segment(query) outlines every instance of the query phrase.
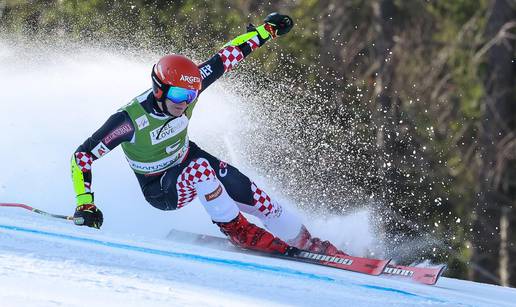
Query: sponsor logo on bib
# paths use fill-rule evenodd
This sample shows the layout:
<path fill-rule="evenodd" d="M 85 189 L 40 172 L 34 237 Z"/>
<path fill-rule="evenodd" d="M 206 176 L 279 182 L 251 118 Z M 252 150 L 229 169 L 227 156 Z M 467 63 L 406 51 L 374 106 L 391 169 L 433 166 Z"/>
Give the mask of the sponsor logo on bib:
<path fill-rule="evenodd" d="M 143 115 L 141 116 L 135 120 L 136 124 L 137 124 L 138 130 L 141 130 L 149 126 L 149 121 L 146 115 Z"/>
<path fill-rule="evenodd" d="M 150 132 L 151 142 L 153 146 L 176 136 L 187 128 L 189 119 L 184 115 L 171 121 L 164 127 L 159 127 L 151 131 Z"/>

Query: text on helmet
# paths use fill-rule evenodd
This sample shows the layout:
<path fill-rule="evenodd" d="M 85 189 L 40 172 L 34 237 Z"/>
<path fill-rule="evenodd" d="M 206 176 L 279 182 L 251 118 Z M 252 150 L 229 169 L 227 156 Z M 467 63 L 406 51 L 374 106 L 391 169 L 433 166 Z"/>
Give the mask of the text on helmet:
<path fill-rule="evenodd" d="M 187 76 L 182 74 L 180 78 L 181 81 L 185 81 L 191 84 L 200 82 L 202 80 L 198 77 L 192 76 Z"/>

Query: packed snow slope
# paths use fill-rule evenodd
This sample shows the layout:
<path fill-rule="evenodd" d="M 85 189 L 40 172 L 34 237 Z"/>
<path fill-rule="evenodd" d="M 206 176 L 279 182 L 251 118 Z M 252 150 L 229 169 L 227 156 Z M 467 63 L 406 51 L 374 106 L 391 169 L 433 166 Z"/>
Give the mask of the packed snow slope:
<path fill-rule="evenodd" d="M 0 305 L 4 307 L 33 306 L 154 306 L 253 306 L 295 305 L 300 306 L 516 306 L 516 289 L 508 288 L 446 278 L 442 278 L 435 286 L 418 285 L 387 277 L 371 276 L 301 263 L 212 249 L 151 237 L 75 227 L 68 221 L 45 218 L 17 208 L 0 208 Z"/>
<path fill-rule="evenodd" d="M 516 303 L 516 290 L 445 278 L 441 279 L 436 286 L 424 286 L 390 278 L 369 276 L 300 263 L 224 251 L 170 241 L 164 238 L 172 228 L 201 233 L 219 234 L 197 201 L 176 212 L 162 212 L 146 204 L 139 187 L 120 150 L 116 150 L 93 164 L 93 187 L 96 203 L 103 210 L 105 222 L 101 230 L 77 227 L 67 221 L 49 218 L 18 208 L 0 208 L 0 306 L 182 306 L 273 305 L 326 306 L 423 306 L 427 305 L 464 306 L 510 306 Z M 0 39 L 0 130 L 2 134 L 0 157 L 0 202 L 24 203 L 57 214 L 72 214 L 75 206 L 69 170 L 69 160 L 74 150 L 114 112 L 132 98 L 150 87 L 150 68 L 159 55 L 120 54 L 98 49 L 64 48 L 60 51 L 41 45 L 28 46 L 24 43 Z M 265 180 L 246 167 L 245 158 L 238 154 L 238 142 L 242 125 L 250 125 L 241 118 L 246 111 L 239 108 L 242 104 L 236 96 L 226 92 L 223 80 L 202 94 L 190 125 L 191 138 L 207 150 L 237 166 L 261 185 L 272 191 Z M 359 213 L 350 217 L 334 217 L 330 220 L 307 218 L 307 224 L 315 234 L 339 243 L 347 242 L 346 250 L 356 255 L 375 248 L 374 235 L 368 228 L 367 214 Z"/>

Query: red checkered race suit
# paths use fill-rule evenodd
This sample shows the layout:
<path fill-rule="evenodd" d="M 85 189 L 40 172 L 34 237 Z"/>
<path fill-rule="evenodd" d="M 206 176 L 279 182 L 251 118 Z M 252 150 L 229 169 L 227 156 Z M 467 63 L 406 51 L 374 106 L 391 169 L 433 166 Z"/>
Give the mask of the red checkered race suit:
<path fill-rule="evenodd" d="M 298 247 L 307 248 L 313 250 L 335 252 L 335 247 L 329 249 L 313 238 L 303 226 L 299 217 L 286 208 L 273 201 L 265 191 L 234 167 L 216 158 L 198 147 L 195 143 L 186 141 L 187 150 L 184 156 L 170 167 L 159 173 L 145 174 L 135 173 L 147 202 L 160 210 L 173 210 L 186 206 L 197 196 L 213 220 L 235 244 L 248 248 L 271 252 L 284 252 L 288 246 L 285 240 Z M 144 129 L 146 122 L 133 119 L 123 110 L 112 115 L 103 126 L 99 129 L 75 151 L 72 161 L 72 174 L 78 205 L 94 203 L 91 189 L 93 161 L 102 157 L 124 142 L 131 142 L 137 129 Z M 268 40 L 276 36 L 276 31 L 270 24 L 255 28 L 250 28 L 250 32 L 238 37 L 226 45 L 210 59 L 198 66 L 202 79 L 202 92 L 226 72 L 232 69 L 254 50 L 261 46 Z M 159 107 L 153 94 L 150 90 L 135 98 L 147 116 L 167 117 Z M 258 217 L 269 231 L 263 229 L 249 222 L 240 212 L 247 213 Z M 180 118 L 170 117 L 170 125 Z"/>

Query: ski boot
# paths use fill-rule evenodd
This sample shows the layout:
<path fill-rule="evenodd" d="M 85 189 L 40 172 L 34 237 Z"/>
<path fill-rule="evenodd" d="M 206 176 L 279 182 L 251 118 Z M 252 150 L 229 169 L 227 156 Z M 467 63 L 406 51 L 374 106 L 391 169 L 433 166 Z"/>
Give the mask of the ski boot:
<path fill-rule="evenodd" d="M 218 225 L 221 231 L 236 245 L 243 248 L 255 250 L 268 253 L 276 253 L 285 254 L 289 249 L 289 245 L 280 239 L 274 236 L 268 231 L 248 222 L 248 221 L 240 212 L 236 218 L 229 222 L 213 222 Z"/>
<path fill-rule="evenodd" d="M 339 256 L 343 257 L 348 255 L 334 246 L 331 242 L 327 241 L 323 241 L 320 239 L 311 235 L 304 225 L 303 225 L 300 232 L 297 237 L 287 242 L 292 246 L 304 250 L 316 253 L 323 254 L 331 256 Z"/>

